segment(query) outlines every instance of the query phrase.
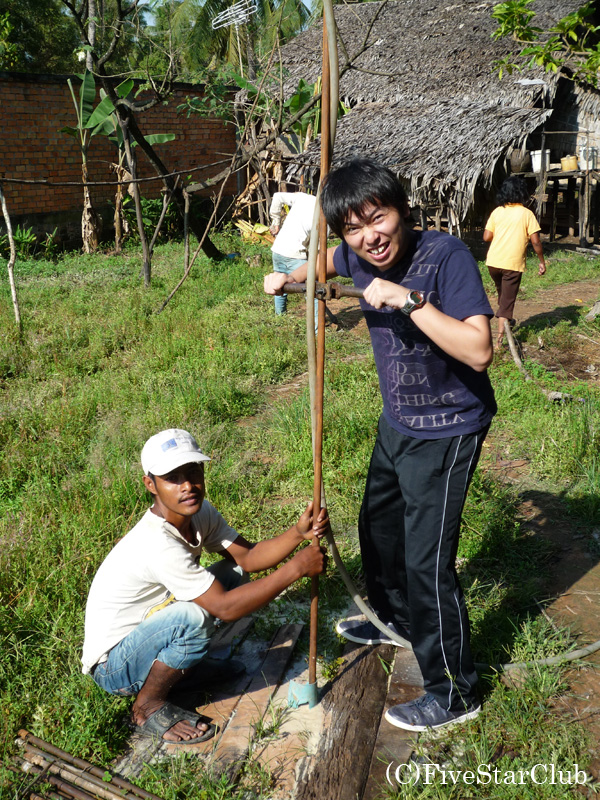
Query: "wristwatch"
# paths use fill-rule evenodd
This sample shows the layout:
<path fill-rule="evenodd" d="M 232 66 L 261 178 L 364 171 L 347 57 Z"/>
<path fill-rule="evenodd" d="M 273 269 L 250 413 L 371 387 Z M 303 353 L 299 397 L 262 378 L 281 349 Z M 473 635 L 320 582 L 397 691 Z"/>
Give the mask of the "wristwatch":
<path fill-rule="evenodd" d="M 425 295 L 420 291 L 416 290 L 412 290 L 408 292 L 405 303 L 400 310 L 409 317 L 414 310 L 423 307 L 426 302 Z"/>

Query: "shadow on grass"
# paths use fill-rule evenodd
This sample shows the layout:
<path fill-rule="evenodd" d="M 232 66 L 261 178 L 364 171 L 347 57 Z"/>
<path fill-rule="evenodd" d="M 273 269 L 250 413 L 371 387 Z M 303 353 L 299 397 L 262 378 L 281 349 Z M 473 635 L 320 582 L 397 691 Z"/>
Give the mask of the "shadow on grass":
<path fill-rule="evenodd" d="M 524 320 L 520 321 L 514 332 L 521 334 L 531 332 L 536 333 L 555 327 L 562 322 L 567 321 L 573 328 L 577 327 L 580 321 L 581 306 L 571 305 L 550 309 L 546 312 L 534 315 Z"/>
<path fill-rule="evenodd" d="M 577 501 L 566 501 L 563 492 L 554 493 L 529 489 L 510 495 L 510 488 L 494 487 L 499 496 L 504 495 L 507 503 L 502 516 L 492 516 L 488 525 L 482 526 L 479 545 L 470 552 L 461 574 L 461 580 L 468 598 L 472 623 L 472 650 L 475 661 L 486 663 L 505 663 L 511 660 L 510 654 L 523 622 L 540 616 L 552 602 L 590 572 L 595 572 L 600 593 L 600 552 L 592 547 L 593 539 L 588 513 L 593 496 L 583 496 Z M 589 536 L 574 534 L 586 525 L 590 528 Z M 490 480 L 479 478 L 483 485 Z M 572 621 L 577 628 L 577 617 Z"/>

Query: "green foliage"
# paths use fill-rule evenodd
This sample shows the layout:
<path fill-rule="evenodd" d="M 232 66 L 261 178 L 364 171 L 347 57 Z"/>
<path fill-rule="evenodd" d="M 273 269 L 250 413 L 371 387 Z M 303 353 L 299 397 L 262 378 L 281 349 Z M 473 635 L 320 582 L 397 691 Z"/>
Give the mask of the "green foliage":
<path fill-rule="evenodd" d="M 0 15 L 0 69 L 5 70 L 10 70 L 15 68 L 18 58 L 18 46 L 13 42 L 11 42 L 9 38 L 14 28 L 10 21 L 8 12 Z"/>
<path fill-rule="evenodd" d="M 71 79 L 67 80 L 76 113 L 77 126 L 64 126 L 60 131 L 78 139 L 80 144 L 83 163 L 87 162 L 87 152 L 90 140 L 93 136 L 106 133 L 105 127 L 107 114 L 103 112 L 101 121 L 95 121 L 90 126 L 90 120 L 93 119 L 96 96 L 96 88 L 94 76 L 87 68 L 85 73 L 78 76 L 81 81 L 77 96 Z"/>
<path fill-rule="evenodd" d="M 71 73 L 75 67 L 74 52 L 80 41 L 73 19 L 65 13 L 65 8 L 61 0 L 0 0 L 0 16 L 7 21 L 0 30 L 0 40 L 3 51 L 1 68 L 36 73 Z"/>
<path fill-rule="evenodd" d="M 508 0 L 510 1 L 493 6 L 492 17 L 498 21 L 498 27 L 491 38 L 498 39 L 510 36 L 521 41 L 533 41 L 543 30 L 531 25 L 532 20 L 535 16 L 535 12 L 530 7 L 532 0 Z"/>
<path fill-rule="evenodd" d="M 162 213 L 163 203 L 162 198 L 145 198 L 141 197 L 143 223 L 147 235 L 152 236 Z M 163 241 L 179 238 L 182 234 L 182 222 L 174 203 L 170 202 L 167 209 L 159 235 L 158 240 Z M 139 242 L 139 234 L 137 228 L 137 221 L 134 203 L 132 197 L 127 197 L 123 205 L 123 215 L 129 224 L 129 239 L 133 242 Z"/>
<path fill-rule="evenodd" d="M 217 0 L 185 0 L 180 1 L 165 0 L 154 7 L 155 23 L 153 38 L 164 39 L 164 53 L 170 50 L 175 56 L 178 76 L 186 80 L 207 68 L 216 70 L 223 64 L 235 65 L 237 69 L 248 75 L 248 58 L 257 65 L 266 62 L 276 42 L 283 43 L 301 31 L 310 17 L 310 10 L 299 0 L 259 0 L 256 12 L 237 28 L 231 25 L 213 29 L 212 20 L 225 9 Z"/>
<path fill-rule="evenodd" d="M 492 15 L 499 25 L 492 35 L 495 40 L 510 36 L 520 44 L 520 51 L 516 57 L 507 56 L 496 63 L 500 79 L 505 69 L 509 74 L 515 69 L 520 70 L 523 63 L 528 67 L 540 67 L 549 72 L 561 71 L 577 82 L 589 84 L 597 89 L 600 66 L 600 27 L 594 24 L 595 3 L 588 2 L 575 11 L 563 17 L 546 31 L 534 25 L 535 12 L 530 6 L 534 0 L 510 0 L 495 6 Z"/>
<path fill-rule="evenodd" d="M 31 227 L 27 228 L 18 225 L 13 232 L 13 237 L 17 258 L 22 259 L 26 259 L 32 257 L 42 257 L 48 259 L 55 258 L 58 248 L 56 238 L 57 231 L 56 227 L 52 233 L 48 233 L 41 239 L 38 238 Z M 3 258 L 8 259 L 10 255 L 10 246 L 7 234 L 0 234 L 0 254 Z"/>

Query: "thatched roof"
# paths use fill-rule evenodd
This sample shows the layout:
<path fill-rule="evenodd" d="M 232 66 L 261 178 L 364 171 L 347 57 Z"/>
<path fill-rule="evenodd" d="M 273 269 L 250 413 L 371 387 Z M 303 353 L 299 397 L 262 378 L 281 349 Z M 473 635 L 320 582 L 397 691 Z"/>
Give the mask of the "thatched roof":
<path fill-rule="evenodd" d="M 341 76 L 340 97 L 352 110 L 339 121 L 333 163 L 358 155 L 370 155 L 394 168 L 409 183 L 414 204 L 427 199 L 445 204 L 462 220 L 472 201 L 475 185 L 481 180 L 489 185 L 496 162 L 518 146 L 549 117 L 557 83 L 555 76 L 533 72 L 512 73 L 499 81 L 493 62 L 509 53 L 515 45 L 509 40 L 493 41 L 491 35 L 496 25 L 490 14 L 496 2 L 476 0 L 434 2 L 426 0 L 391 0 L 334 6 L 340 42 L 340 69 L 351 59 L 353 66 Z M 286 94 L 292 94 L 301 77 L 312 83 L 321 73 L 321 45 L 322 27 L 320 22 L 288 43 L 282 50 Z M 579 0 L 536 0 L 537 22 L 550 24 L 580 5 Z M 318 142 L 300 159 L 311 173 L 318 165 Z"/>

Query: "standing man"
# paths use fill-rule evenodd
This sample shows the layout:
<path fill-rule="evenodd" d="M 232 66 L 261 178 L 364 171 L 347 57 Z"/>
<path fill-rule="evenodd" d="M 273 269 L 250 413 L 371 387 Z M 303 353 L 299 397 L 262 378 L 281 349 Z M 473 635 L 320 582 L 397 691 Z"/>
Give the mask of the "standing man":
<path fill-rule="evenodd" d="M 306 262 L 309 243 L 313 221 L 316 198 L 303 192 L 276 192 L 273 197 L 270 208 L 270 216 L 272 221 L 270 232 L 276 236 L 272 249 L 273 270 L 286 276 L 291 272 Z M 287 294 L 280 294 L 274 298 L 275 312 L 278 316 L 287 312 Z M 285 205 L 289 210 L 282 225 L 281 217 Z"/>
<path fill-rule="evenodd" d="M 407 227 L 408 203 L 402 186 L 390 170 L 370 160 L 355 160 L 331 172 L 323 185 L 322 206 L 329 227 L 344 241 L 328 252 L 327 276 L 348 276 L 365 292 L 361 304 L 370 332 L 384 405 L 369 469 L 359 521 L 360 544 L 369 600 L 378 619 L 411 642 L 424 679 L 425 696 L 389 709 L 385 718 L 397 727 L 418 732 L 468 720 L 478 715 L 477 676 L 471 656 L 468 616 L 455 565 L 461 517 L 467 490 L 496 407 L 486 370 L 493 356 L 489 318 L 493 315 L 475 261 L 465 245 L 449 235 L 435 231 L 412 231 Z M 336 628 L 346 639 L 365 644 L 389 642 L 388 638 L 369 622 L 344 620 Z M 280 276 L 274 273 L 265 278 L 265 292 L 273 294 L 281 290 Z M 307 268 L 299 267 L 285 281 L 305 281 Z"/>

